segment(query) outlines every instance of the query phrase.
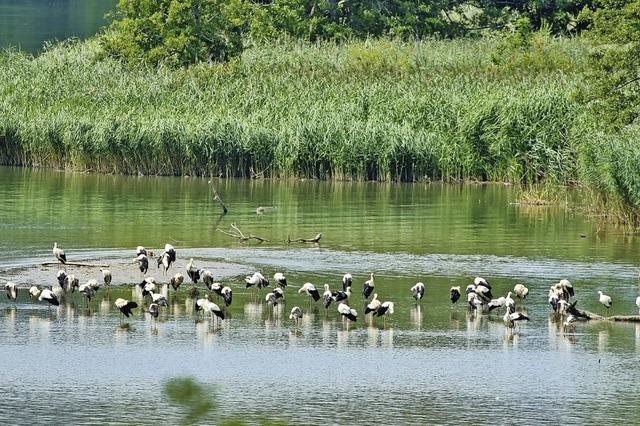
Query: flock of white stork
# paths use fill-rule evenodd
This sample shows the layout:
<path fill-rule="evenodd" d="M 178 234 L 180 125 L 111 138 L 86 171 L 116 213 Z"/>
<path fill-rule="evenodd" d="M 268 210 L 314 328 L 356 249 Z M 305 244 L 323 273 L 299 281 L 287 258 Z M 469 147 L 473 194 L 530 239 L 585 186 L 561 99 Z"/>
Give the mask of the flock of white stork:
<path fill-rule="evenodd" d="M 519 299 L 525 299 L 530 291 L 522 284 L 516 284 L 513 290 L 504 297 L 493 298 L 491 285 L 482 277 L 476 277 L 473 284 L 468 285 L 465 290 L 469 310 L 489 313 L 498 308 L 505 308 L 503 322 L 511 333 L 518 322 L 530 320 L 525 314 L 516 311 L 516 304 L 512 294 Z M 31 286 L 28 293 L 32 299 L 47 302 L 49 306 L 59 306 L 61 297 L 76 290 L 87 300 L 87 306 L 102 285 L 94 278 L 81 285 L 76 275 L 66 273 L 65 269 L 60 269 L 56 276 L 58 286 Z M 350 297 L 353 279 L 351 274 L 347 273 L 342 277 L 342 290 L 331 291 L 329 284 L 325 284 L 322 297 L 314 284 L 307 282 L 298 289 L 298 293 L 305 294 L 309 297 L 309 304 L 321 300 L 327 310 L 333 302 L 338 303 L 337 310 L 344 321 L 357 321 L 358 312 L 347 304 Z M 149 296 L 151 301 L 146 311 L 155 319 L 160 315 L 161 307 L 168 306 L 167 293 L 169 285 L 176 293 L 186 278 L 180 273 L 175 273 L 162 290 L 154 278 L 146 276 L 138 286 L 143 298 Z M 574 295 L 574 288 L 568 280 L 564 279 L 550 287 L 548 300 L 553 310 L 564 317 L 563 328 L 572 327 L 580 314 L 570 300 Z M 201 280 L 208 289 L 222 299 L 225 307 L 230 306 L 233 300 L 231 288 L 214 281 L 213 274 L 208 270 L 196 268 L 192 257 L 186 267 L 187 275 L 195 286 Z M 374 291 L 375 287 L 374 273 L 370 273 L 370 279 L 363 284 L 362 294 L 365 304 L 364 314 L 385 319 L 394 312 L 394 301 L 381 302 Z M 198 298 L 195 302 L 195 310 L 209 315 L 213 322 L 225 319 L 225 311 L 205 294 L 204 298 Z M 271 308 L 284 299 L 287 282 L 284 273 L 278 272 L 273 276 L 276 287 L 263 298 Z M 162 267 L 165 274 L 176 260 L 176 252 L 172 244 L 167 244 L 157 259 L 158 268 Z M 143 276 L 148 273 L 149 259 L 155 254 L 138 245 L 135 260 Z M 270 283 L 259 271 L 245 278 L 246 288 L 254 288 L 258 290 L 269 287 Z M 138 303 L 118 297 L 114 303 L 121 313 L 121 318 L 130 316 Z M 421 281 L 409 288 L 416 303 L 424 297 L 425 286 Z M 18 288 L 14 282 L 6 282 L 5 289 L 7 297 L 14 302 L 17 298 Z M 60 264 L 67 264 L 65 251 L 54 243 L 53 254 Z M 461 286 L 450 287 L 450 301 L 455 305 L 461 297 Z M 302 307 L 294 306 L 288 317 L 296 323 L 303 317 Z M 612 298 L 598 291 L 600 303 L 608 310 L 612 305 Z M 112 280 L 112 273 L 106 269 L 101 269 L 104 285 L 109 286 Z M 640 295 L 635 302 L 640 310 Z"/>

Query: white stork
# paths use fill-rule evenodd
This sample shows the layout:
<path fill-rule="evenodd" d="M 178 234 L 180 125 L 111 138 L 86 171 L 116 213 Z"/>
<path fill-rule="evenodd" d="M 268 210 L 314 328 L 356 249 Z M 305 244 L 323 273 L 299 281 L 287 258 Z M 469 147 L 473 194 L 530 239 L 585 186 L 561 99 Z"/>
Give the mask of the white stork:
<path fill-rule="evenodd" d="M 278 272 L 274 274 L 274 281 L 276 285 L 283 289 L 287 288 L 287 282 L 286 278 L 284 274 L 280 272 Z"/>
<path fill-rule="evenodd" d="M 347 305 L 344 303 L 340 303 L 338 306 L 338 311 L 342 316 L 343 317 L 355 322 L 357 319 L 357 314 L 356 310 L 351 308 Z"/>
<path fill-rule="evenodd" d="M 461 295 L 461 290 L 460 286 L 450 287 L 450 299 L 453 305 L 454 304 L 459 300 L 459 299 Z"/>
<path fill-rule="evenodd" d="M 380 317 L 382 316 L 385 324 L 386 324 L 386 319 L 389 315 L 394 313 L 394 303 L 389 301 L 384 301 L 376 311 L 374 315 Z"/>
<path fill-rule="evenodd" d="M 320 298 L 319 292 L 313 284 L 309 282 L 306 282 L 298 291 L 298 293 L 306 293 L 309 298 L 309 303 L 310 303 L 312 299 L 317 302 Z"/>
<path fill-rule="evenodd" d="M 232 290 L 230 287 L 226 286 L 221 289 L 221 295 L 227 307 L 232 303 Z"/>
<path fill-rule="evenodd" d="M 303 313 L 301 308 L 297 306 L 296 306 L 291 309 L 289 319 L 293 320 L 297 324 L 299 320 L 303 317 Z"/>
<path fill-rule="evenodd" d="M 351 294 L 351 286 L 348 286 L 345 291 L 341 290 L 334 291 L 332 294 L 332 297 L 335 302 L 347 301 Z"/>
<path fill-rule="evenodd" d="M 5 289 L 7 298 L 15 302 L 17 298 L 17 294 L 18 292 L 16 284 L 12 282 L 7 282 L 5 286 Z"/>
<path fill-rule="evenodd" d="M 343 291 L 346 292 L 348 288 L 350 288 L 352 285 L 352 275 L 349 273 L 345 273 L 342 278 L 343 287 Z"/>
<path fill-rule="evenodd" d="M 414 299 L 415 299 L 417 303 L 419 301 L 423 298 L 425 291 L 425 287 L 423 283 L 419 282 L 412 286 L 410 290 Z"/>
<path fill-rule="evenodd" d="M 245 277 L 246 288 L 255 287 L 259 290 L 260 289 L 269 286 L 269 281 L 259 272 L 255 272 L 253 275 Z"/>
<path fill-rule="evenodd" d="M 143 275 L 147 273 L 149 265 L 148 258 L 144 253 L 139 254 L 134 260 L 137 261 L 139 270 Z"/>
<path fill-rule="evenodd" d="M 370 275 L 370 279 L 366 281 L 363 285 L 363 288 L 362 293 L 365 300 L 369 298 L 373 291 L 375 287 L 374 275 L 372 272 Z"/>
<path fill-rule="evenodd" d="M 599 297 L 599 302 L 607 309 L 607 313 L 612 304 L 612 299 L 610 296 L 603 294 L 603 292 L 602 291 L 598 291 Z"/>
<path fill-rule="evenodd" d="M 110 270 L 106 269 L 101 269 L 101 271 L 103 275 L 103 280 L 105 285 L 108 286 L 111 284 L 112 280 L 112 274 Z"/>
<path fill-rule="evenodd" d="M 514 286 L 514 290 L 513 291 L 516 297 L 520 299 L 525 299 L 529 293 L 529 289 L 525 286 L 519 283 Z"/>
<path fill-rule="evenodd" d="M 530 320 L 527 316 L 519 312 L 511 313 L 508 308 L 505 314 L 503 317 L 503 321 L 506 327 L 511 331 L 515 328 L 516 322 L 525 320 L 526 321 Z"/>
<path fill-rule="evenodd" d="M 376 312 L 377 312 L 381 305 L 381 303 L 377 298 L 377 293 L 374 293 L 373 298 L 370 303 L 367 304 L 365 310 L 364 314 L 366 315 L 372 312 L 372 316 L 375 316 Z"/>
<path fill-rule="evenodd" d="M 36 286 L 31 286 L 29 289 L 29 293 L 32 300 L 34 300 L 38 298 L 41 292 L 40 288 Z"/>
<path fill-rule="evenodd" d="M 184 277 L 181 273 L 177 273 L 170 279 L 170 283 L 174 291 L 177 292 L 180 286 L 181 286 L 184 281 Z"/>
<path fill-rule="evenodd" d="M 41 291 L 39 298 L 38 296 L 38 301 L 47 301 L 49 305 L 49 310 L 51 305 L 58 306 L 59 306 L 59 301 L 57 297 L 54 292 L 50 289 L 46 288 Z"/>
<path fill-rule="evenodd" d="M 58 262 L 62 264 L 66 264 L 67 261 L 65 251 L 61 248 L 58 247 L 57 242 L 54 242 L 54 246 L 52 251 L 54 256 L 57 260 Z"/>
<path fill-rule="evenodd" d="M 325 309 L 328 309 L 333 299 L 332 298 L 332 293 L 329 287 L 329 284 L 324 284 L 323 301 L 323 302 Z"/>
<path fill-rule="evenodd" d="M 132 313 L 132 309 L 139 307 L 136 302 L 126 300 L 122 298 L 117 298 L 114 303 L 119 310 L 121 314 L 120 319 L 122 321 L 123 316 L 128 318 Z"/>
<path fill-rule="evenodd" d="M 508 292 L 507 296 L 505 299 L 505 305 L 509 311 L 510 312 L 512 313 L 516 311 L 515 301 L 511 296 L 512 292 Z"/>

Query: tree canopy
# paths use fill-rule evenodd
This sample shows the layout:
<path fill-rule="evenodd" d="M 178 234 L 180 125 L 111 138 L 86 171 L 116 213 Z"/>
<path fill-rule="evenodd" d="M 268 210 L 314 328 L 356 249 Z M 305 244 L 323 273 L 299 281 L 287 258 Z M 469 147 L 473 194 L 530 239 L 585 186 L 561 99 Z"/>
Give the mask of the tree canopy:
<path fill-rule="evenodd" d="M 589 73 L 589 84 L 585 98 L 612 127 L 617 128 L 634 122 L 640 114 L 640 0 L 604 0 L 595 11 L 584 11 L 583 18 L 590 23 L 589 35 L 594 48 L 591 54 L 591 65 Z"/>
<path fill-rule="evenodd" d="M 573 32 L 581 29 L 576 14 L 592 0 L 319 0 L 119 0 L 114 20 L 101 40 L 107 54 L 125 59 L 131 62 L 166 63 L 176 67 L 203 61 L 224 61 L 240 53 L 246 41 L 262 41 L 285 35 L 310 41 L 321 40 L 334 40 L 386 36 L 408 39 L 430 37 L 446 38 L 478 34 L 487 31 L 513 27 L 516 22 L 526 20 L 534 31 L 544 27 L 556 34 Z"/>

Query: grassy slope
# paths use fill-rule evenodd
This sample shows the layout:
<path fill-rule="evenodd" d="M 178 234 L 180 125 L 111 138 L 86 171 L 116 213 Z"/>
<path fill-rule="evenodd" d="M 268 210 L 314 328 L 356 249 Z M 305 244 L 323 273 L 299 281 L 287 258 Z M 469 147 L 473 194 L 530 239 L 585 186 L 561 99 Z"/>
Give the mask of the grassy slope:
<path fill-rule="evenodd" d="M 112 60 L 96 61 L 97 45 L 93 42 L 56 48 L 34 59 L 11 53 L 0 58 L 0 161 L 5 164 L 44 165 L 125 173 L 206 174 L 233 176 L 294 176 L 359 179 L 476 179 L 535 182 L 547 177 L 564 182 L 576 176 L 576 149 L 572 134 L 573 117 L 578 113 L 568 96 L 580 79 L 577 74 L 556 69 L 530 72 L 523 68 L 505 72 L 489 64 L 494 44 L 491 40 L 425 41 L 412 44 L 384 41 L 356 42 L 343 46 L 283 42 L 273 47 L 248 49 L 240 60 L 227 65 L 198 65 L 186 71 L 127 69 Z M 581 46 L 567 44 L 568 51 L 580 52 Z"/>

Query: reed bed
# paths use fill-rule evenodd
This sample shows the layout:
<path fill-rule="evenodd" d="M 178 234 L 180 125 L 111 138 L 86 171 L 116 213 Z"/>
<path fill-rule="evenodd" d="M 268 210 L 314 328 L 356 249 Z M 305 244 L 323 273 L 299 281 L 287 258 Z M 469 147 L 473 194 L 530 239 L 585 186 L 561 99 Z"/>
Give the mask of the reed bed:
<path fill-rule="evenodd" d="M 562 183 L 576 179 L 579 144 L 573 128 L 580 109 L 569 96 L 580 82 L 576 52 L 557 70 L 500 69 L 491 64 L 494 39 L 404 42 L 389 40 L 355 41 L 339 45 L 328 43 L 312 44 L 288 40 L 247 49 L 240 58 L 226 64 L 199 64 L 186 69 L 128 67 L 114 60 L 102 58 L 96 41 L 60 43 L 35 58 L 14 51 L 0 54 L 0 164 L 42 166 L 131 174 L 194 175 L 375 180 L 481 180 L 533 183 L 549 180 Z M 580 52 L 582 45 L 567 40 L 561 48 Z"/>

